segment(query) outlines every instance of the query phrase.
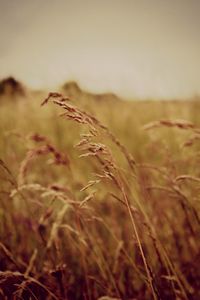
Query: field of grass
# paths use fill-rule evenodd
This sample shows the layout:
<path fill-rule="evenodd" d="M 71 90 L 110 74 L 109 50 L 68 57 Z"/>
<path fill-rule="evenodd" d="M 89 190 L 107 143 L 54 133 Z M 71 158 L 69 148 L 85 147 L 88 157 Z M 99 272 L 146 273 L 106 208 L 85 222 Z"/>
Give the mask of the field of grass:
<path fill-rule="evenodd" d="M 16 100 L 6 99 L 0 100 L 0 299 L 58 299 L 69 300 L 82 299 L 86 300 L 101 299 L 148 300 L 153 299 L 200 300 L 200 167 L 200 104 L 197 100 L 185 101 L 122 101 L 118 100 L 100 101 L 85 98 L 68 100 L 60 94 L 52 94 L 44 101 L 43 94 Z"/>

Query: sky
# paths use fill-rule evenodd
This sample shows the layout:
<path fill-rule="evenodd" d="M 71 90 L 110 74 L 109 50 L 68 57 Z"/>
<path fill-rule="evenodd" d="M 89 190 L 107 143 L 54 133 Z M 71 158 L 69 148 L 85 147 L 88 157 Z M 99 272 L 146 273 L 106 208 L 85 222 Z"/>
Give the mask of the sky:
<path fill-rule="evenodd" d="M 46 88 L 51 89 L 70 80 L 76 80 L 82 88 L 95 92 L 113 92 L 127 98 L 186 98 L 200 93 L 200 0 L 194 0 L 0 0 L 0 79 L 11 75 L 33 88 Z"/>

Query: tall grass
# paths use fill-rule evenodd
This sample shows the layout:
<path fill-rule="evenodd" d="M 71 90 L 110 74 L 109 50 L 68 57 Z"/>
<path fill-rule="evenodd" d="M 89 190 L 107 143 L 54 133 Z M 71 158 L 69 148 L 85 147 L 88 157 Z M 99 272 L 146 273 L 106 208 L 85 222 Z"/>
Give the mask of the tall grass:
<path fill-rule="evenodd" d="M 0 298 L 5 299 L 187 299 L 200 299 L 199 289 L 200 275 L 199 269 L 200 248 L 199 186 L 200 180 L 199 167 L 199 150 L 200 130 L 196 113 L 199 102 L 141 102 L 98 102 L 85 99 L 80 102 L 71 100 L 58 93 L 50 93 L 39 108 L 38 101 L 10 103 L 3 103 L 1 113 L 0 209 Z"/>

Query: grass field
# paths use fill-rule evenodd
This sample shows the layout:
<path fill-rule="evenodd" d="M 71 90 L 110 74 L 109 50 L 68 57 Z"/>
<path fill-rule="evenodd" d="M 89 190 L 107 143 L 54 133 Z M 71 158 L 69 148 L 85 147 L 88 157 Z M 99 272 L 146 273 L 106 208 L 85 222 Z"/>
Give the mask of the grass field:
<path fill-rule="evenodd" d="M 71 300 L 78 299 L 118 299 L 141 300 L 157 299 L 196 300 L 200 299 L 200 170 L 200 120 L 199 116 L 200 104 L 199 100 L 183 101 L 122 101 L 118 100 L 102 101 L 85 97 L 69 100 L 60 94 L 51 94 L 44 103 L 45 96 L 41 93 L 21 99 L 2 99 L 0 105 L 0 299 L 67 299 Z"/>

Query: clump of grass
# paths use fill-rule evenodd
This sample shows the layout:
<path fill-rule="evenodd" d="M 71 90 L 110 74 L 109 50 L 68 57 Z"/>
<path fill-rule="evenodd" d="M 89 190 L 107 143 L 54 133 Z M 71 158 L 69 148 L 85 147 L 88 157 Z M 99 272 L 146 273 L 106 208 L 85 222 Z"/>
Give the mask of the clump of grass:
<path fill-rule="evenodd" d="M 0 242 L 0 297 L 7 299 L 163 299 L 196 299 L 200 298 L 198 286 L 200 275 L 197 267 L 199 263 L 199 200 L 198 195 L 200 176 L 195 168 L 198 158 L 198 152 L 192 152 L 192 144 L 198 141 L 199 127 L 192 122 L 175 119 L 162 119 L 142 127 L 149 130 L 151 137 L 136 147 L 142 151 L 139 158 L 114 135 L 107 125 L 105 125 L 93 114 L 74 104 L 60 93 L 51 93 L 42 103 L 47 105 L 46 110 L 50 109 L 51 103 L 62 110 L 60 122 L 63 122 L 59 143 L 63 143 L 70 133 L 65 126 L 66 119 L 72 121 L 80 133 L 80 138 L 73 133 L 71 137 L 75 145 L 73 149 L 59 150 L 58 145 L 51 142 L 53 137 L 42 133 L 26 134 L 24 140 L 28 145 L 23 152 L 24 156 L 14 169 L 7 156 L 5 160 L 0 160 L 0 175 L 3 180 L 0 190 L 1 237 Z M 145 135 L 146 131 L 141 131 L 134 126 L 128 126 L 132 133 L 133 141 L 138 134 Z M 179 130 L 178 141 L 174 140 L 168 131 Z M 164 148 L 159 148 L 159 142 L 163 139 Z M 184 152 L 186 148 L 191 149 L 189 153 Z M 30 132 L 36 131 L 30 125 Z M 189 154 L 193 161 L 188 161 Z M 95 108 L 98 113 L 101 108 Z"/>

